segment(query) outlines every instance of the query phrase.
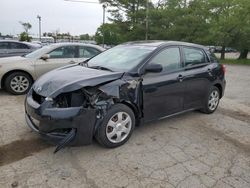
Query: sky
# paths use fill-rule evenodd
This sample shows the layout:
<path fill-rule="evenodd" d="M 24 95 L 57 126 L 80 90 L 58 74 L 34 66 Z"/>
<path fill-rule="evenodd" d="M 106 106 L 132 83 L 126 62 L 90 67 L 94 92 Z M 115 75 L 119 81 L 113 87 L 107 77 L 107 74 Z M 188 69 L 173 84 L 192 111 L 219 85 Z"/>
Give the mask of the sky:
<path fill-rule="evenodd" d="M 102 23 L 103 10 L 101 4 L 84 3 L 70 2 L 62 0 L 0 0 L 0 31 L 3 35 L 8 34 L 14 35 L 19 34 L 23 32 L 23 28 L 19 22 L 27 22 L 31 23 L 32 27 L 29 33 L 38 36 L 39 29 L 37 15 L 40 15 L 42 20 L 42 32 L 54 32 L 58 29 L 60 33 L 64 32 L 68 32 L 73 35 L 86 34 L 84 33 L 93 34 L 97 31 L 96 30 Z M 98 0 L 81 0 L 84 1 L 98 2 Z"/>

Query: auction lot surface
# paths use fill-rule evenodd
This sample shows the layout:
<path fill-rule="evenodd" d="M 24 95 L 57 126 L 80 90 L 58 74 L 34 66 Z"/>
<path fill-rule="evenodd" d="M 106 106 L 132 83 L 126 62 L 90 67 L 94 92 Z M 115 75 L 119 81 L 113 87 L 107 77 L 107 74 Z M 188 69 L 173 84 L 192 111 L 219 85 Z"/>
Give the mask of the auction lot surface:
<path fill-rule="evenodd" d="M 53 155 L 55 147 L 47 144 L 32 132 L 26 125 L 24 118 L 24 96 L 12 96 L 0 90 L 0 187 L 127 187 L 171 187 L 204 188 L 208 187 L 227 188 L 250 188 L 250 66 L 231 66 L 227 65 L 227 86 L 225 95 L 217 111 L 211 115 L 207 115 L 197 112 L 192 112 L 164 120 L 144 125 L 136 128 L 128 143 L 121 147 L 114 149 L 106 149 L 95 143 L 89 146 L 66 148 Z"/>

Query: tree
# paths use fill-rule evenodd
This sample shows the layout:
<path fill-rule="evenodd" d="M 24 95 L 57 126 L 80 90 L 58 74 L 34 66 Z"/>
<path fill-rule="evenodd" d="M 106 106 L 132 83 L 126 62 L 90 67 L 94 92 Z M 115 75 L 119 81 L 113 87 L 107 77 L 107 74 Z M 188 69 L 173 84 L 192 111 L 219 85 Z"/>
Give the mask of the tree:
<path fill-rule="evenodd" d="M 21 22 L 20 20 L 20 23 L 23 27 L 25 32 L 28 33 L 28 32 L 32 27 L 32 25 L 30 23 L 26 22 Z"/>
<path fill-rule="evenodd" d="M 24 32 L 23 31 L 20 35 L 20 41 L 28 41 L 28 43 L 31 39 L 31 37 L 29 37 L 29 32 L 28 34 L 29 30 L 33 27 L 32 26 L 30 23 L 26 22 L 27 23 L 23 22 L 20 21 L 19 23 L 23 26 Z"/>
<path fill-rule="evenodd" d="M 102 44 L 103 40 L 103 35 L 105 40 L 104 39 L 105 44 L 110 45 L 116 45 L 118 44 L 126 41 L 122 35 L 119 33 L 121 33 L 120 29 L 117 24 L 111 24 L 107 23 L 103 25 L 102 25 L 98 28 L 96 33 L 95 35 L 95 39 L 97 43 L 98 44 Z"/>
<path fill-rule="evenodd" d="M 241 26 L 237 27 L 237 36 L 234 41 L 234 47 L 238 49 L 241 53 L 240 54 L 239 59 L 246 59 L 250 48 L 250 9 L 250 5 L 248 0 L 240 0 L 239 3 L 239 7 L 237 10 L 238 24 Z"/>
<path fill-rule="evenodd" d="M 150 3 L 146 6 L 147 0 L 100 0 L 101 3 L 106 3 L 109 8 L 111 24 L 99 27 L 96 34 L 97 39 L 100 44 L 102 35 L 109 40 L 110 36 L 115 37 L 115 43 L 134 40 L 145 40 L 146 22 L 146 10 L 148 6 L 148 23 L 149 27 L 148 32 L 149 39 L 164 40 L 174 40 L 192 42 L 207 45 L 211 45 L 222 46 L 221 58 L 224 59 L 226 47 L 233 47 L 242 52 L 239 58 L 246 58 L 249 50 L 250 42 L 250 5 L 249 0 L 160 0 L 154 4 L 149 0 Z M 113 42 L 108 40 L 109 44 Z"/>
<path fill-rule="evenodd" d="M 110 16 L 109 19 L 113 24 L 115 24 L 121 28 L 120 31 L 120 35 L 123 35 L 123 38 L 126 38 L 126 40 L 131 40 L 138 39 L 137 36 L 140 39 L 144 39 L 145 33 L 145 9 L 147 0 L 100 0 L 101 3 L 103 3 L 107 4 L 108 10 L 109 13 L 110 11 L 111 17 Z"/>
<path fill-rule="evenodd" d="M 84 34 L 80 35 L 80 40 L 90 40 L 90 38 L 89 34 Z"/>

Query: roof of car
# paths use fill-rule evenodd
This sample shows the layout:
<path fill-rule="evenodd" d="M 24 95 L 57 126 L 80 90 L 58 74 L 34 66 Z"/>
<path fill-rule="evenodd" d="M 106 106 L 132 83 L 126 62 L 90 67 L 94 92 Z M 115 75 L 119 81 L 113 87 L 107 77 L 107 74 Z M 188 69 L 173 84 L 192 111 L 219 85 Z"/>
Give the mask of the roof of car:
<path fill-rule="evenodd" d="M 13 40 L 9 39 L 7 40 L 0 40 L 0 42 L 12 42 L 24 44 L 32 46 L 38 46 L 36 47 L 42 46 L 36 43 L 29 42 L 23 41 Z"/>
<path fill-rule="evenodd" d="M 201 45 L 192 43 L 177 41 L 169 41 L 153 40 L 150 40 L 146 41 L 136 41 L 128 42 L 121 45 L 132 45 L 147 46 L 158 47 L 162 46 L 175 45 L 179 45 L 195 47 L 202 48 L 206 48 L 206 47 Z"/>
<path fill-rule="evenodd" d="M 106 50 L 100 46 L 92 44 L 85 43 L 73 42 L 63 42 L 61 43 L 54 43 L 49 45 L 54 47 L 69 46 L 75 45 L 84 46 L 97 48 L 101 50 Z"/>

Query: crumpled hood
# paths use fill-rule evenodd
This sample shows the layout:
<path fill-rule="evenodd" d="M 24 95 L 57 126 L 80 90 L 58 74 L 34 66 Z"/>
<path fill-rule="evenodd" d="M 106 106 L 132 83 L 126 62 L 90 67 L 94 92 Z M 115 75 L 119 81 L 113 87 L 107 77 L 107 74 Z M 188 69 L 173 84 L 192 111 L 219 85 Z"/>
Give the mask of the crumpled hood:
<path fill-rule="evenodd" d="M 107 82 L 121 78 L 123 74 L 123 72 L 111 72 L 107 71 L 88 68 L 80 65 L 72 65 L 64 67 L 63 67 L 49 72 L 40 77 L 34 84 L 32 88 L 33 88 L 36 93 L 45 97 L 49 96 L 52 97 L 56 97 L 58 94 L 72 91 L 77 90 L 83 87 L 90 86 L 94 86 Z"/>

